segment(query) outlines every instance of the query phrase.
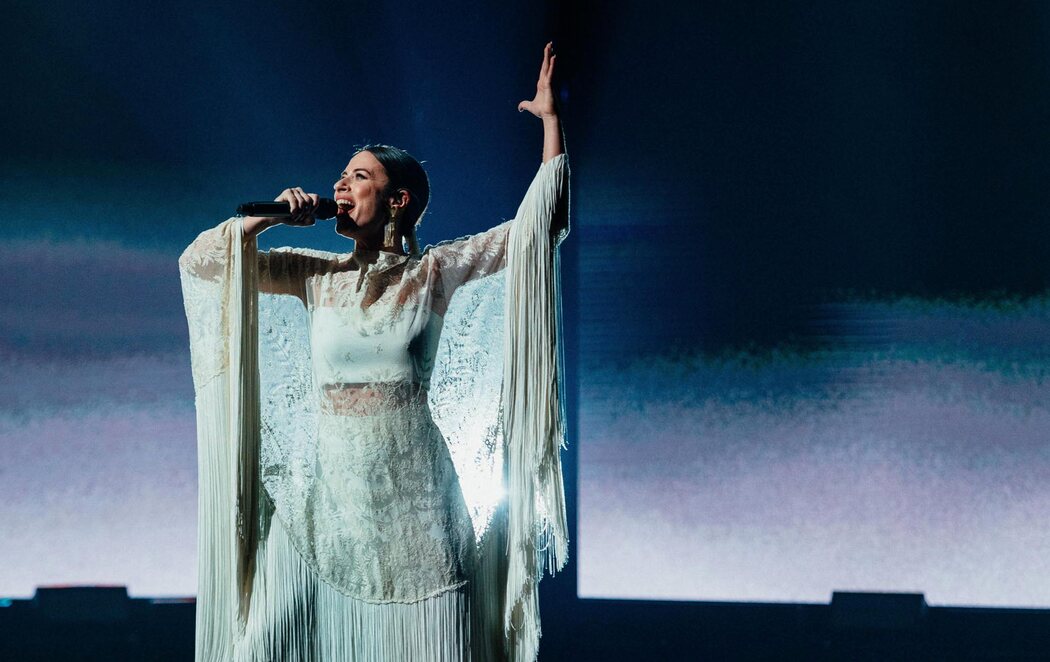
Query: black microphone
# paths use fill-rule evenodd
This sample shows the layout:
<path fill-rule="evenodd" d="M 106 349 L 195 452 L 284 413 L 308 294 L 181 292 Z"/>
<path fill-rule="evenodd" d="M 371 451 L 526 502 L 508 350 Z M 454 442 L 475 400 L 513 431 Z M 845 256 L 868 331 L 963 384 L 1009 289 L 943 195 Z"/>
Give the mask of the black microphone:
<path fill-rule="evenodd" d="M 274 217 L 278 218 L 291 216 L 290 204 L 286 202 L 247 202 L 238 206 L 237 214 L 241 216 Z M 332 218 L 337 214 L 338 206 L 334 200 L 326 198 L 320 198 L 317 206 L 314 211 L 314 217 L 323 220 Z"/>

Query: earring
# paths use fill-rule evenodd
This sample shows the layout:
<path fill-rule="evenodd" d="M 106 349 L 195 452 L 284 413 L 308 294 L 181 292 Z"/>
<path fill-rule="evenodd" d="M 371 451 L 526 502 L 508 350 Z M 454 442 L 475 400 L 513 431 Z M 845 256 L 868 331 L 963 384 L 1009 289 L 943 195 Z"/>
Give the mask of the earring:
<path fill-rule="evenodd" d="M 398 208 L 396 207 L 390 207 L 390 219 L 385 228 L 385 233 L 384 242 L 387 247 L 395 248 L 398 237 L 397 236 Z"/>

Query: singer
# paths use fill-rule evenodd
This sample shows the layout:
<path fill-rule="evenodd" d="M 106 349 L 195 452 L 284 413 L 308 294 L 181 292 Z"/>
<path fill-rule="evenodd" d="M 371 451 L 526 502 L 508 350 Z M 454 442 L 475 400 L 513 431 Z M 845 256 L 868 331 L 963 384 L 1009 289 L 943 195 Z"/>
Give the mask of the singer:
<path fill-rule="evenodd" d="M 568 543 L 560 453 L 564 439 L 559 360 L 557 246 L 568 233 L 568 167 L 552 85 L 556 57 L 546 44 L 534 98 L 518 105 L 543 121 L 542 162 L 513 219 L 483 233 L 419 249 L 415 231 L 429 203 L 429 181 L 420 163 L 401 148 L 373 144 L 356 151 L 334 183 L 335 232 L 355 242 L 348 254 L 289 248 L 258 252 L 255 237 L 272 225 L 313 226 L 322 198 L 293 186 L 276 197 L 289 208 L 283 217 L 236 216 L 203 233 L 184 251 L 179 263 L 190 336 L 198 431 L 199 506 L 196 660 L 326 661 L 535 660 L 541 632 L 537 590 L 544 566 L 552 573 L 565 565 Z"/>

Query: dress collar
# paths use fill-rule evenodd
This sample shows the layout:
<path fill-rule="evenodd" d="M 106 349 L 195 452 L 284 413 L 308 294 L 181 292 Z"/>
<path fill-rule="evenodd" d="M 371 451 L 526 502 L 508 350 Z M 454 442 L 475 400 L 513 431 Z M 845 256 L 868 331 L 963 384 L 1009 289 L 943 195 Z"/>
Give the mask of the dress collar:
<path fill-rule="evenodd" d="M 343 256 L 346 261 L 360 272 L 358 287 L 369 274 L 378 275 L 405 263 L 413 256 L 410 255 L 378 250 L 356 250 Z"/>

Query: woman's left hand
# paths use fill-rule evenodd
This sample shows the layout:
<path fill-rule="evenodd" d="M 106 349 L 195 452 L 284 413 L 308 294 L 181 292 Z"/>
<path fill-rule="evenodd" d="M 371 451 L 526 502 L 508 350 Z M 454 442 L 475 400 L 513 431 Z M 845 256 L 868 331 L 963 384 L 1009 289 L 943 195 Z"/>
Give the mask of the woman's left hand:
<path fill-rule="evenodd" d="M 537 84 L 535 97 L 530 101 L 521 101 L 518 105 L 519 112 L 525 110 L 542 119 L 557 117 L 557 112 L 551 84 L 556 57 L 553 53 L 553 42 L 548 42 L 544 49 L 544 53 Z"/>

